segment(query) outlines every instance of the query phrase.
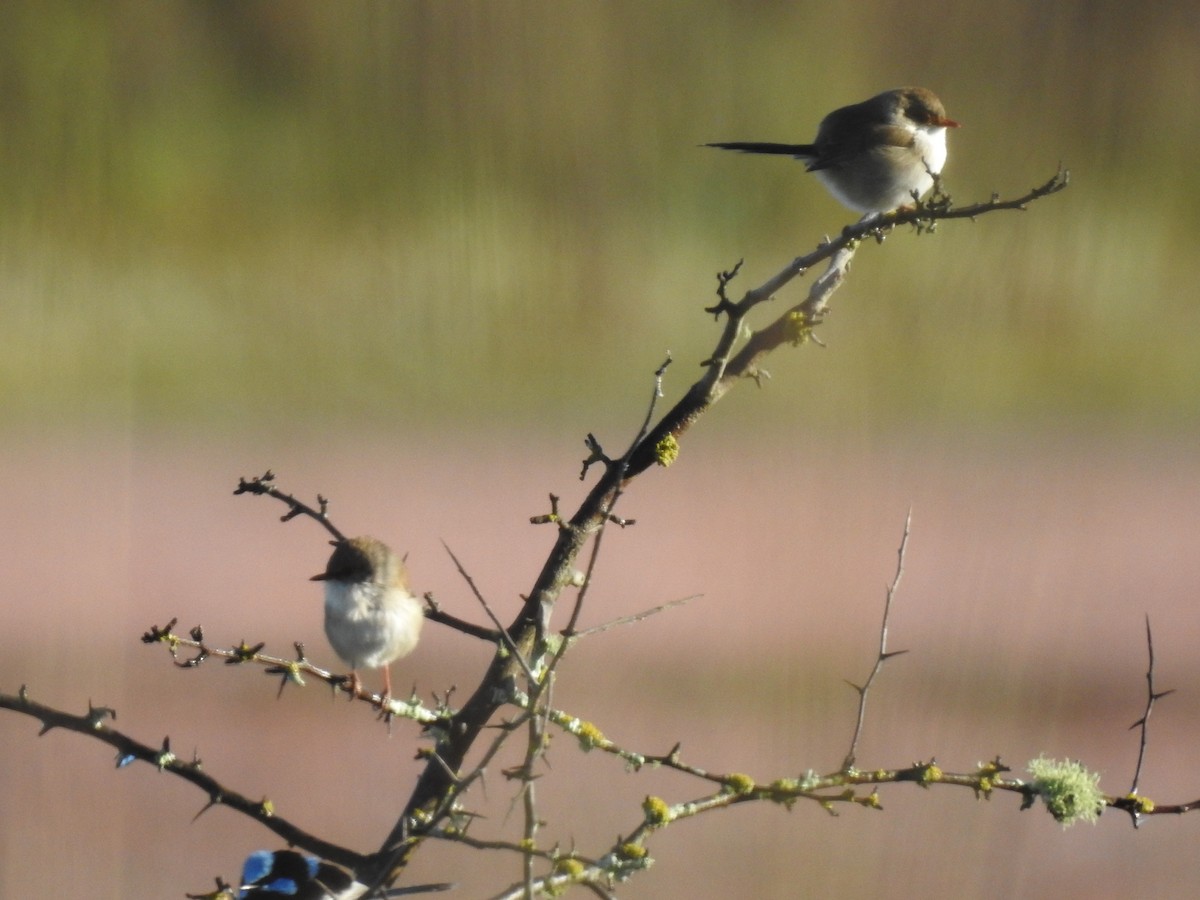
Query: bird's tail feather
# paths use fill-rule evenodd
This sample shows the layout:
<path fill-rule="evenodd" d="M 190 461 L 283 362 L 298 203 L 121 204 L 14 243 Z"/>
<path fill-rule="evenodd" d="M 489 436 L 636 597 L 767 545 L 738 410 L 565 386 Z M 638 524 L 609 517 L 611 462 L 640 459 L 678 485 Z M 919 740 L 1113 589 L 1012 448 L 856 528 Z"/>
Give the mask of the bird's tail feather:
<path fill-rule="evenodd" d="M 813 144 L 806 145 L 754 142 L 722 142 L 705 144 L 705 146 L 750 153 L 781 155 L 787 155 L 799 158 L 810 158 L 814 155 Z"/>

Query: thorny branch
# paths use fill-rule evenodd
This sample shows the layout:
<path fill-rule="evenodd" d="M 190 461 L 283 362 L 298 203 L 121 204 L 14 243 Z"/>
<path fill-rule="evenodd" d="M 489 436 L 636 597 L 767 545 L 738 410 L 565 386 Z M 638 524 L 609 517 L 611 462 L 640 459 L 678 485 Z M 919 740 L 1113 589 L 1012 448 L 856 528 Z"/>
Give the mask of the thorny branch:
<path fill-rule="evenodd" d="M 308 516 L 322 525 L 338 542 L 345 541 L 346 537 L 327 517 L 328 500 L 322 496 L 317 496 L 317 510 L 292 496 L 281 491 L 274 485 L 275 475 L 270 469 L 262 475 L 248 479 L 240 477 L 238 486 L 234 491 L 234 495 L 249 494 L 270 496 L 283 502 L 289 507 L 289 511 L 281 517 L 281 522 L 286 522 L 301 515 Z"/>
<path fill-rule="evenodd" d="M 480 779 L 503 743 L 523 724 L 530 724 L 528 751 L 520 776 L 528 787 L 543 738 L 538 721 L 552 722 L 574 734 L 585 749 L 600 749 L 636 768 L 649 764 L 675 769 L 717 785 L 715 793 L 675 806 L 647 797 L 643 820 L 601 860 L 540 851 L 530 845 L 536 836 L 536 808 L 527 792 L 525 841 L 514 849 L 525 857 L 523 877 L 511 896 L 528 896 L 572 883 L 587 884 L 596 895 L 607 896 L 604 886 L 649 865 L 643 842 L 651 833 L 674 820 L 735 803 L 761 799 L 789 805 L 801 799 L 813 800 L 831 811 L 837 802 L 879 807 L 876 793 L 858 794 L 855 787 L 895 781 L 969 786 L 984 797 L 999 789 L 1031 795 L 1030 785 L 1005 777 L 999 759 L 961 775 L 943 772 L 932 760 L 903 769 L 858 772 L 853 765 L 865 712 L 866 692 L 890 652 L 885 648 L 890 605 L 902 574 L 908 524 L 900 548 L 896 575 L 889 587 L 876 666 L 861 689 L 856 730 L 843 768 L 829 775 L 780 778 L 763 785 L 744 775 L 710 773 L 681 759 L 678 745 L 663 756 L 646 756 L 617 746 L 593 726 L 551 708 L 549 701 L 553 670 L 570 640 L 589 632 L 576 630 L 580 597 L 557 646 L 550 639 L 549 619 L 562 588 L 579 583 L 574 562 L 589 539 L 594 545 L 582 589 L 587 590 L 605 522 L 630 523 L 613 517 L 613 507 L 631 480 L 654 465 L 670 465 L 687 430 L 740 379 L 768 377 L 760 361 L 778 346 L 814 340 L 832 293 L 844 279 L 849 262 L 864 237 L 880 241 L 898 226 L 908 224 L 927 232 L 941 219 L 968 218 L 1003 209 L 1017 209 L 1066 187 L 1069 173 L 1061 169 L 1053 178 L 1019 198 L 955 208 L 939 190 L 927 202 L 857 223 L 800 258 L 734 303 L 726 294 L 741 265 L 719 275 L 718 305 L 709 310 L 727 320 L 702 376 L 656 425 L 651 426 L 666 364 L 656 374 L 655 395 L 638 435 L 619 460 L 609 459 L 590 435 L 588 465 L 602 463 L 602 475 L 574 516 L 564 522 L 552 498 L 552 515 L 538 518 L 558 524 L 558 539 L 520 613 L 509 627 L 461 629 L 506 646 L 494 658 L 475 693 L 460 710 L 425 710 L 437 736 L 436 746 L 425 754 L 429 761 L 400 819 L 378 852 L 366 858 L 337 847 L 318 849 L 301 834 L 295 842 L 348 866 L 374 887 L 393 884 L 420 842 L 427 837 L 466 840 L 464 823 L 471 817 L 459 804 L 469 784 Z M 208 656 L 224 656 L 227 662 L 269 662 L 285 684 L 302 673 L 335 679 L 307 662 L 298 644 L 296 661 L 263 656 L 258 645 L 219 650 L 173 635 L 170 627 L 147 634 L 171 647 L 194 646 L 198 656 L 180 665 L 193 666 Z M 738 350 L 748 314 L 798 276 L 826 260 L 830 264 L 804 300 L 749 337 Z M 284 521 L 304 514 L 316 520 L 339 541 L 345 537 L 326 517 L 327 500 L 319 495 L 316 509 L 277 489 L 270 471 L 256 478 L 241 480 L 235 493 L 267 494 L 289 505 Z M 462 772 L 463 759 L 495 714 L 507 702 L 522 708 L 515 721 L 505 723 L 475 769 Z M 23 692 L 18 699 L 0 695 L 0 704 L 40 717 Z M 533 878 L 533 859 L 554 859 L 554 871 L 541 879 Z M 162 752 L 139 745 L 135 758 L 160 760 Z M 525 696 L 512 687 L 515 675 L 524 674 L 530 691 Z M 92 719 L 83 717 L 72 730 L 94 734 Z M 1159 807 L 1152 812 L 1183 812 L 1185 807 Z M 559 866 L 566 858 L 578 860 L 582 867 Z M 1109 805 L 1122 806 L 1126 798 L 1106 798 Z M 431 619 L 439 612 L 430 599 Z"/>
<path fill-rule="evenodd" d="M 1156 691 L 1154 685 L 1154 671 L 1155 661 L 1153 641 L 1149 616 L 1146 615 L 1146 637 L 1148 656 L 1148 666 L 1146 674 L 1147 688 L 1147 701 L 1142 715 L 1130 728 L 1140 728 L 1138 756 L 1129 794 L 1131 800 L 1139 800 L 1138 789 L 1148 742 L 1148 729 L 1149 719 L 1156 701 L 1171 694 L 1175 690 Z M 1139 827 L 1144 812 L 1141 808 L 1142 804 L 1133 802 L 1129 810 L 1135 828 Z"/>
<path fill-rule="evenodd" d="M 289 683 L 304 687 L 304 676 L 308 675 L 325 682 L 335 689 L 350 691 L 347 678 L 319 667 L 307 659 L 302 642 L 295 643 L 296 658 L 286 658 L 262 653 L 265 643 L 250 645 L 242 641 L 239 645 L 228 648 L 215 647 L 205 641 L 202 626 L 196 626 L 191 629 L 187 638 L 173 632 L 178 620 L 173 619 L 161 628 L 153 624 L 140 638 L 146 644 L 163 643 L 179 668 L 196 668 L 210 658 L 222 659 L 226 665 L 251 664 L 265 667 L 265 674 L 280 677 L 279 694 Z M 415 697 L 402 701 L 369 692 L 361 688 L 353 697 L 375 706 L 380 712 L 411 719 L 426 725 L 436 724 L 447 716 L 445 709 L 431 710 L 421 704 Z M 195 652 L 191 656 L 180 661 L 178 651 L 181 647 Z"/>
<path fill-rule="evenodd" d="M 208 803 L 197 812 L 197 817 L 214 806 L 226 806 L 251 818 L 289 844 L 301 846 L 341 866 L 354 868 L 362 864 L 362 855 L 327 841 L 297 826 L 277 812 L 269 799 L 253 800 L 233 790 L 204 771 L 200 758 L 182 759 L 170 750 L 170 738 L 165 738 L 160 748 L 155 748 L 137 740 L 110 726 L 107 719 L 116 720 L 116 712 L 106 708 L 90 707 L 86 715 L 73 715 L 32 700 L 23 685 L 17 696 L 0 693 L 0 706 L 39 719 L 42 723 L 41 736 L 56 728 L 88 736 L 108 744 L 117 750 L 116 767 L 122 768 L 137 760 L 152 764 L 161 771 L 173 774 L 196 786 L 208 796 Z"/>
<path fill-rule="evenodd" d="M 896 572 L 891 583 L 886 590 L 885 604 L 881 624 L 877 657 L 871 672 L 863 685 L 851 684 L 859 696 L 855 727 L 849 749 L 842 766 L 842 771 L 847 772 L 854 768 L 858 745 L 864 725 L 866 703 L 869 690 L 886 661 L 894 656 L 901 655 L 908 651 L 887 651 L 887 640 L 892 604 L 903 573 L 906 547 L 910 535 L 911 519 L 911 508 L 906 518 L 904 530 L 899 547 Z"/>
<path fill-rule="evenodd" d="M 563 589 L 574 583 L 577 556 L 610 516 L 614 500 L 633 479 L 654 465 L 669 465 L 679 451 L 682 437 L 735 383 L 745 377 L 762 378 L 759 362 L 770 352 L 784 343 L 798 344 L 807 341 L 824 314 L 830 295 L 844 278 L 850 255 L 865 236 L 879 240 L 900 224 L 932 223 L 945 218 L 973 217 L 1002 209 L 1023 209 L 1029 203 L 1065 188 L 1069 175 L 1061 168 L 1049 181 L 1012 201 L 992 200 L 957 210 L 941 200 L 935 208 L 924 204 L 851 226 L 838 238 L 795 260 L 771 279 L 733 304 L 723 296 L 716 312 L 727 316 L 724 328 L 701 376 L 678 402 L 616 464 L 594 448 L 595 461 L 603 463 L 603 473 L 571 519 L 558 522 L 558 537 L 520 612 L 506 630 L 523 660 L 544 654 L 550 614 Z M 396 824 L 375 857 L 378 871 L 369 876 L 371 885 L 392 885 L 417 847 L 424 831 L 437 822 L 429 817 L 454 785 L 447 774 L 459 771 L 467 753 L 500 706 L 505 693 L 497 690 L 521 672 L 521 664 L 509 654 L 496 654 L 473 694 L 455 717 L 446 740 L 437 747 L 438 761 L 428 763 Z M 829 270 L 815 284 L 808 298 L 756 333 L 734 354 L 747 314 L 793 279 L 824 260 L 831 260 Z M 734 274 L 727 272 L 721 287 L 726 289 Z"/>

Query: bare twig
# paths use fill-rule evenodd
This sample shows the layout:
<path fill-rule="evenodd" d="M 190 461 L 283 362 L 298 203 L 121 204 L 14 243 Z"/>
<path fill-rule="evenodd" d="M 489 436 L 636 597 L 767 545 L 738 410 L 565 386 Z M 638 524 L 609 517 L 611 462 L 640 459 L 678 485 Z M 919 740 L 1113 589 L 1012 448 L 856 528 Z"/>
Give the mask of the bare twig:
<path fill-rule="evenodd" d="M 425 617 L 431 621 L 439 623 L 470 636 L 475 637 L 488 642 L 497 643 L 501 640 L 499 629 L 489 629 L 464 620 L 441 610 L 440 606 L 434 598 L 431 592 L 427 592 L 424 596 L 426 603 Z"/>
<path fill-rule="evenodd" d="M 849 772 L 854 768 L 858 746 L 864 725 L 866 703 L 869 690 L 887 660 L 908 651 L 887 651 L 888 629 L 892 604 L 903 574 L 905 553 L 910 532 L 911 514 L 911 507 L 906 517 L 903 535 L 899 546 L 897 565 L 894 577 L 886 592 L 885 605 L 881 623 L 878 653 L 872 670 L 863 686 L 850 683 L 859 695 L 859 699 L 855 727 L 849 749 L 840 771 Z"/>
<path fill-rule="evenodd" d="M 251 664 L 265 667 L 265 674 L 281 677 L 280 693 L 288 683 L 304 686 L 304 676 L 312 676 L 336 688 L 346 689 L 345 678 L 315 665 L 305 657 L 303 643 L 294 643 L 297 658 L 290 659 L 262 653 L 263 643 L 250 645 L 243 641 L 238 645 L 228 648 L 214 647 L 205 641 L 202 628 L 198 626 L 191 629 L 189 638 L 173 632 L 177 621 L 173 619 L 164 627 L 153 626 L 140 637 L 143 643 L 162 643 L 167 647 L 179 668 L 196 668 L 210 658 L 222 659 L 227 665 Z M 435 725 L 447 722 L 451 713 L 447 710 L 435 711 L 423 706 L 415 696 L 403 701 L 361 690 L 354 697 L 368 703 L 385 713 L 411 719 L 425 725 Z M 182 661 L 178 659 L 180 648 L 195 651 L 192 656 Z"/>
<path fill-rule="evenodd" d="M 338 541 L 345 541 L 346 537 L 327 517 L 328 500 L 319 494 L 317 498 L 318 509 L 314 509 L 291 495 L 281 491 L 274 485 L 275 475 L 270 469 L 263 474 L 250 479 L 240 478 L 233 495 L 248 494 L 269 496 L 284 502 L 290 510 L 281 517 L 280 522 L 286 522 L 300 515 L 306 515 L 319 523 Z"/>
<path fill-rule="evenodd" d="M 621 617 L 584 629 L 576 631 L 572 637 L 578 638 L 600 633 L 629 624 L 635 624 L 657 614 L 676 608 L 702 596 L 698 593 L 664 603 L 641 612 Z"/>
<path fill-rule="evenodd" d="M 475 583 L 473 577 L 467 572 L 462 564 L 446 542 L 442 541 L 443 546 L 455 565 L 460 575 L 465 581 L 491 621 L 495 624 L 500 641 L 516 659 L 530 681 L 536 681 L 535 677 L 523 655 L 519 652 L 508 633 L 503 627 Z"/>
<path fill-rule="evenodd" d="M 1146 673 L 1147 687 L 1147 696 L 1145 709 L 1141 717 L 1131 725 L 1129 729 L 1140 728 L 1139 752 L 1130 790 L 1130 798 L 1137 798 L 1139 783 L 1148 742 L 1148 722 L 1154 706 L 1158 700 L 1174 692 L 1174 689 L 1156 692 L 1154 686 L 1154 671 L 1155 659 L 1150 620 L 1147 613 L 1146 620 L 1146 638 L 1148 654 L 1148 668 Z M 1135 829 L 1140 825 L 1144 813 L 1135 806 L 1129 810 Z"/>
<path fill-rule="evenodd" d="M 613 519 L 613 511 L 624 489 L 619 487 L 613 493 L 603 512 L 604 517 L 598 527 L 584 575 L 583 584 L 578 592 L 567 624 L 562 633 L 566 639 L 574 635 L 583 604 L 591 584 L 591 577 L 597 562 L 606 524 Z M 616 464 L 619 485 L 623 482 L 625 470 L 632 455 L 644 438 L 650 427 L 659 401 L 663 396 L 662 386 L 665 373 L 673 361 L 670 353 L 655 372 L 652 394 L 645 415 L 636 435 L 621 458 Z M 565 651 L 568 641 L 564 641 L 551 664 L 552 670 Z"/>

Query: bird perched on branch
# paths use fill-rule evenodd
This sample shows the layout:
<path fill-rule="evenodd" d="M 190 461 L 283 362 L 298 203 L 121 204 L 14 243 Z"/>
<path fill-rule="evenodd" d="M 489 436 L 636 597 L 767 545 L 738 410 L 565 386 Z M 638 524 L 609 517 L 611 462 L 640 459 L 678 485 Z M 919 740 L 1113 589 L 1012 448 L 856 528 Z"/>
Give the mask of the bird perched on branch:
<path fill-rule="evenodd" d="M 310 580 L 325 582 L 325 632 L 334 650 L 351 669 L 349 689 L 352 696 L 358 693 L 361 683 L 358 672 L 362 668 L 384 668 L 384 698 L 391 697 L 390 662 L 409 654 L 416 646 L 424 619 L 422 604 L 409 588 L 406 564 L 385 543 L 370 537 L 357 537 L 336 542 L 325 571 Z"/>
<path fill-rule="evenodd" d="M 883 92 L 863 102 L 834 110 L 823 119 L 812 144 L 793 144 L 742 142 L 711 143 L 707 146 L 750 153 L 788 155 L 805 162 L 807 171 L 813 171 L 835 198 L 854 211 L 866 214 L 883 213 L 914 202 L 933 186 L 933 176 L 941 172 L 947 159 L 946 130 L 960 125 L 947 117 L 942 103 L 931 91 L 920 87 L 905 87 Z"/>

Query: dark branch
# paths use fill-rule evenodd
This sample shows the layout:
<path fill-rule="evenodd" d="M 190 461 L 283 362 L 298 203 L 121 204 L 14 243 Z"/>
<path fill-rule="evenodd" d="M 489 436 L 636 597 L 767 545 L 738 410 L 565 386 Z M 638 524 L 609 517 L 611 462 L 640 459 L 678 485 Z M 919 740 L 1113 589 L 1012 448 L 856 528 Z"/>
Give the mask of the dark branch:
<path fill-rule="evenodd" d="M 161 748 L 151 747 L 109 726 L 104 719 L 116 717 L 114 712 L 104 708 L 91 708 L 86 715 L 76 716 L 31 700 L 23 687 L 17 696 L 0 693 L 0 706 L 42 721 L 41 735 L 57 727 L 98 740 L 115 748 L 118 769 L 139 760 L 151 764 L 196 786 L 208 796 L 208 803 L 197 815 L 214 806 L 226 806 L 252 819 L 287 842 L 347 868 L 354 868 L 362 863 L 363 856 L 348 849 L 321 839 L 294 824 L 280 814 L 267 799 L 253 800 L 229 788 L 204 770 L 198 758 L 187 761 L 181 760 L 170 751 L 169 739 L 165 739 Z"/>
<path fill-rule="evenodd" d="M 740 378 L 759 375 L 759 361 L 781 344 L 803 342 L 821 318 L 829 293 L 839 285 L 854 246 L 866 236 L 881 236 L 899 225 L 948 218 L 972 217 L 1003 209 L 1023 209 L 1028 203 L 1065 188 L 1068 174 L 1060 170 L 1052 179 L 1013 201 L 995 199 L 958 210 L 914 207 L 848 227 L 838 239 L 823 244 L 809 255 L 795 259 L 784 270 L 726 310 L 727 320 L 702 376 L 616 466 L 606 461 L 597 446 L 592 448 L 596 462 L 605 462 L 603 474 L 570 520 L 559 525 L 557 540 L 516 618 L 507 629 L 522 660 L 527 659 L 546 630 L 548 615 L 564 588 L 574 583 L 578 554 L 609 517 L 613 502 L 633 478 L 663 461 L 664 447 L 677 453 L 684 435 Z M 465 703 L 436 749 L 438 760 L 428 762 L 403 812 L 373 861 L 379 868 L 376 884 L 392 884 L 409 860 L 421 838 L 408 827 L 419 812 L 426 828 L 438 824 L 427 817 L 444 807 L 442 801 L 455 786 L 448 774 L 460 770 L 467 753 L 507 696 L 500 688 L 522 671 L 512 654 L 496 654 L 472 696 Z M 749 310 L 815 264 L 837 257 L 844 265 L 826 276 L 823 292 L 798 305 L 751 338 L 735 357 L 732 353 Z"/>
<path fill-rule="evenodd" d="M 314 509 L 291 495 L 283 492 L 274 486 L 275 474 L 269 470 L 262 475 L 250 479 L 240 478 L 233 495 L 248 494 L 270 496 L 285 503 L 290 509 L 281 518 L 281 522 L 286 522 L 300 515 L 305 515 L 320 523 L 338 541 L 345 541 L 346 537 L 327 517 L 328 500 L 319 494 L 317 500 L 318 508 Z"/>

